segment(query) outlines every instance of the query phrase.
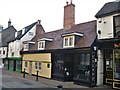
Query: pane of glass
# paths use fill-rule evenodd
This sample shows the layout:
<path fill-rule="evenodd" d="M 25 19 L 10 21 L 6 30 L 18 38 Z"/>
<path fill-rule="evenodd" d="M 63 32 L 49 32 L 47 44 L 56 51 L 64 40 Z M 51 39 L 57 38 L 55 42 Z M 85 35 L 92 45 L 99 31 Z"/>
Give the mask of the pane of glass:
<path fill-rule="evenodd" d="M 73 44 L 73 38 L 71 38 L 73 37 L 69 38 L 69 46 L 72 46 Z"/>
<path fill-rule="evenodd" d="M 37 69 L 37 62 L 35 62 L 35 69 Z"/>
<path fill-rule="evenodd" d="M 86 65 L 90 65 L 90 55 L 88 53 L 86 56 Z"/>
<path fill-rule="evenodd" d="M 115 26 L 120 26 L 120 16 L 116 16 L 118 17 L 115 17 Z"/>
<path fill-rule="evenodd" d="M 65 38 L 65 46 L 68 46 L 68 38 Z"/>
<path fill-rule="evenodd" d="M 81 63 L 83 66 L 85 63 L 85 56 L 86 55 L 82 54 L 82 58 Z"/>
<path fill-rule="evenodd" d="M 120 32 L 120 27 L 116 27 L 116 31 L 115 29 L 116 33 Z"/>
<path fill-rule="evenodd" d="M 41 63 L 39 63 L 39 70 L 41 70 Z"/>
<path fill-rule="evenodd" d="M 115 51 L 114 49 L 114 79 L 120 80 L 120 49 L 116 49 Z"/>

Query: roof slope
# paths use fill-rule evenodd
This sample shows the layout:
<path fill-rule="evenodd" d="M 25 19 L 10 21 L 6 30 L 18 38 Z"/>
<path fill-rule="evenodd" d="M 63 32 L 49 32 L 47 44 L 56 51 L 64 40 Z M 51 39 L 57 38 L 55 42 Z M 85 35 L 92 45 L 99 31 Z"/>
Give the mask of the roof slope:
<path fill-rule="evenodd" d="M 109 2 L 105 4 L 98 12 L 95 16 L 97 18 L 103 17 L 108 15 L 115 14 L 120 12 L 120 2 Z"/>
<path fill-rule="evenodd" d="M 18 36 L 14 39 L 16 40 L 20 40 L 31 28 L 37 24 L 37 22 L 35 22 L 31 24 L 25 27 L 24 26 L 25 32 L 26 33 L 22 34 L 22 30 L 18 31 Z"/>
<path fill-rule="evenodd" d="M 94 41 L 96 37 L 96 21 L 91 21 L 89 22 L 78 24 L 74 26 L 69 29 L 62 29 L 50 32 L 48 32 L 44 34 L 40 35 L 37 35 L 31 40 L 36 43 L 30 47 L 30 50 L 38 50 L 38 45 L 37 41 L 38 39 L 47 38 L 52 38 L 53 40 L 52 42 L 48 43 L 45 49 L 45 50 L 52 49 L 63 49 L 63 44 L 62 46 L 63 42 L 63 39 L 62 34 L 74 32 L 79 32 L 84 34 L 83 37 L 81 37 L 77 43 L 76 43 L 74 48 L 90 47 Z"/>
<path fill-rule="evenodd" d="M 2 31 L 2 46 L 7 46 L 7 43 L 13 40 L 14 38 L 15 40 L 15 33 L 17 30 L 12 26 L 11 26 L 7 28 Z"/>

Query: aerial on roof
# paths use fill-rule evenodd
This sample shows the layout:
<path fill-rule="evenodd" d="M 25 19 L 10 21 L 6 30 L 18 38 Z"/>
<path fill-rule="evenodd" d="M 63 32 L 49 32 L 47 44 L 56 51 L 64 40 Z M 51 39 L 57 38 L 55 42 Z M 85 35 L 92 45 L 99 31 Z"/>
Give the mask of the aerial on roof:
<path fill-rule="evenodd" d="M 120 12 L 120 0 L 119 2 L 115 1 L 117 2 L 110 2 L 105 4 L 95 16 L 97 18 L 98 18 L 110 15 L 115 14 Z"/>
<path fill-rule="evenodd" d="M 54 49 L 63 49 L 63 36 L 61 36 L 67 34 L 65 33 L 70 33 L 70 34 L 74 32 L 75 35 L 79 33 L 78 32 L 80 33 L 80 38 L 76 43 L 74 48 L 77 48 L 90 47 L 96 38 L 96 20 L 92 21 L 91 21 L 79 24 L 73 26 L 69 29 L 62 29 L 50 32 L 48 32 L 44 34 L 40 35 L 36 35 L 31 41 L 36 43 L 31 45 L 30 46 L 30 51 L 33 50 L 31 51 L 36 50 L 38 50 L 38 40 L 45 38 L 49 38 L 54 40 L 52 41 L 46 45 L 45 50 Z"/>
<path fill-rule="evenodd" d="M 13 26 L 9 26 L 11 27 L 8 27 L 1 32 L 2 34 L 2 45 L 0 46 L 7 46 L 8 42 L 13 41 L 11 40 L 15 39 L 15 32 L 17 31 Z"/>

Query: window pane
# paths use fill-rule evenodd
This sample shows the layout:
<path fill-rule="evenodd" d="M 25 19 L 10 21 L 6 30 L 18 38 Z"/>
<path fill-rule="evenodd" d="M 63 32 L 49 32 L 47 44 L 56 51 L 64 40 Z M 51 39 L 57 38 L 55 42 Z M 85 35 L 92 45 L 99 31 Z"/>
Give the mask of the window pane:
<path fill-rule="evenodd" d="M 73 38 L 71 38 L 73 37 L 69 38 L 69 46 L 72 46 L 73 44 Z"/>
<path fill-rule="evenodd" d="M 27 66 L 27 62 L 25 60 L 25 67 L 24 65 L 25 69 Z"/>
<path fill-rule="evenodd" d="M 68 38 L 65 38 L 65 46 L 68 46 Z"/>
<path fill-rule="evenodd" d="M 88 54 L 86 54 L 86 65 L 90 65 L 90 55 Z"/>
<path fill-rule="evenodd" d="M 37 69 L 37 62 L 35 62 L 35 69 Z"/>
<path fill-rule="evenodd" d="M 41 63 L 38 63 L 39 70 L 41 70 Z"/>
<path fill-rule="evenodd" d="M 115 26 L 120 26 L 120 16 L 116 16 L 118 17 L 115 17 Z"/>
<path fill-rule="evenodd" d="M 82 58 L 81 63 L 83 66 L 85 63 L 85 56 L 86 55 L 82 54 Z"/>

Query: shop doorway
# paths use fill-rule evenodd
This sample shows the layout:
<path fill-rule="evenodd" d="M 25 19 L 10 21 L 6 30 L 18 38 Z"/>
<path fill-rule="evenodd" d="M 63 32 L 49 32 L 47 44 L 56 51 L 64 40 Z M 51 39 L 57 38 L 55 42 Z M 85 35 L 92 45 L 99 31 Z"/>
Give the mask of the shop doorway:
<path fill-rule="evenodd" d="M 104 52 L 104 68 L 105 66 L 104 71 L 104 83 L 107 84 L 111 84 L 112 86 L 113 76 L 113 49 L 105 49 Z"/>

